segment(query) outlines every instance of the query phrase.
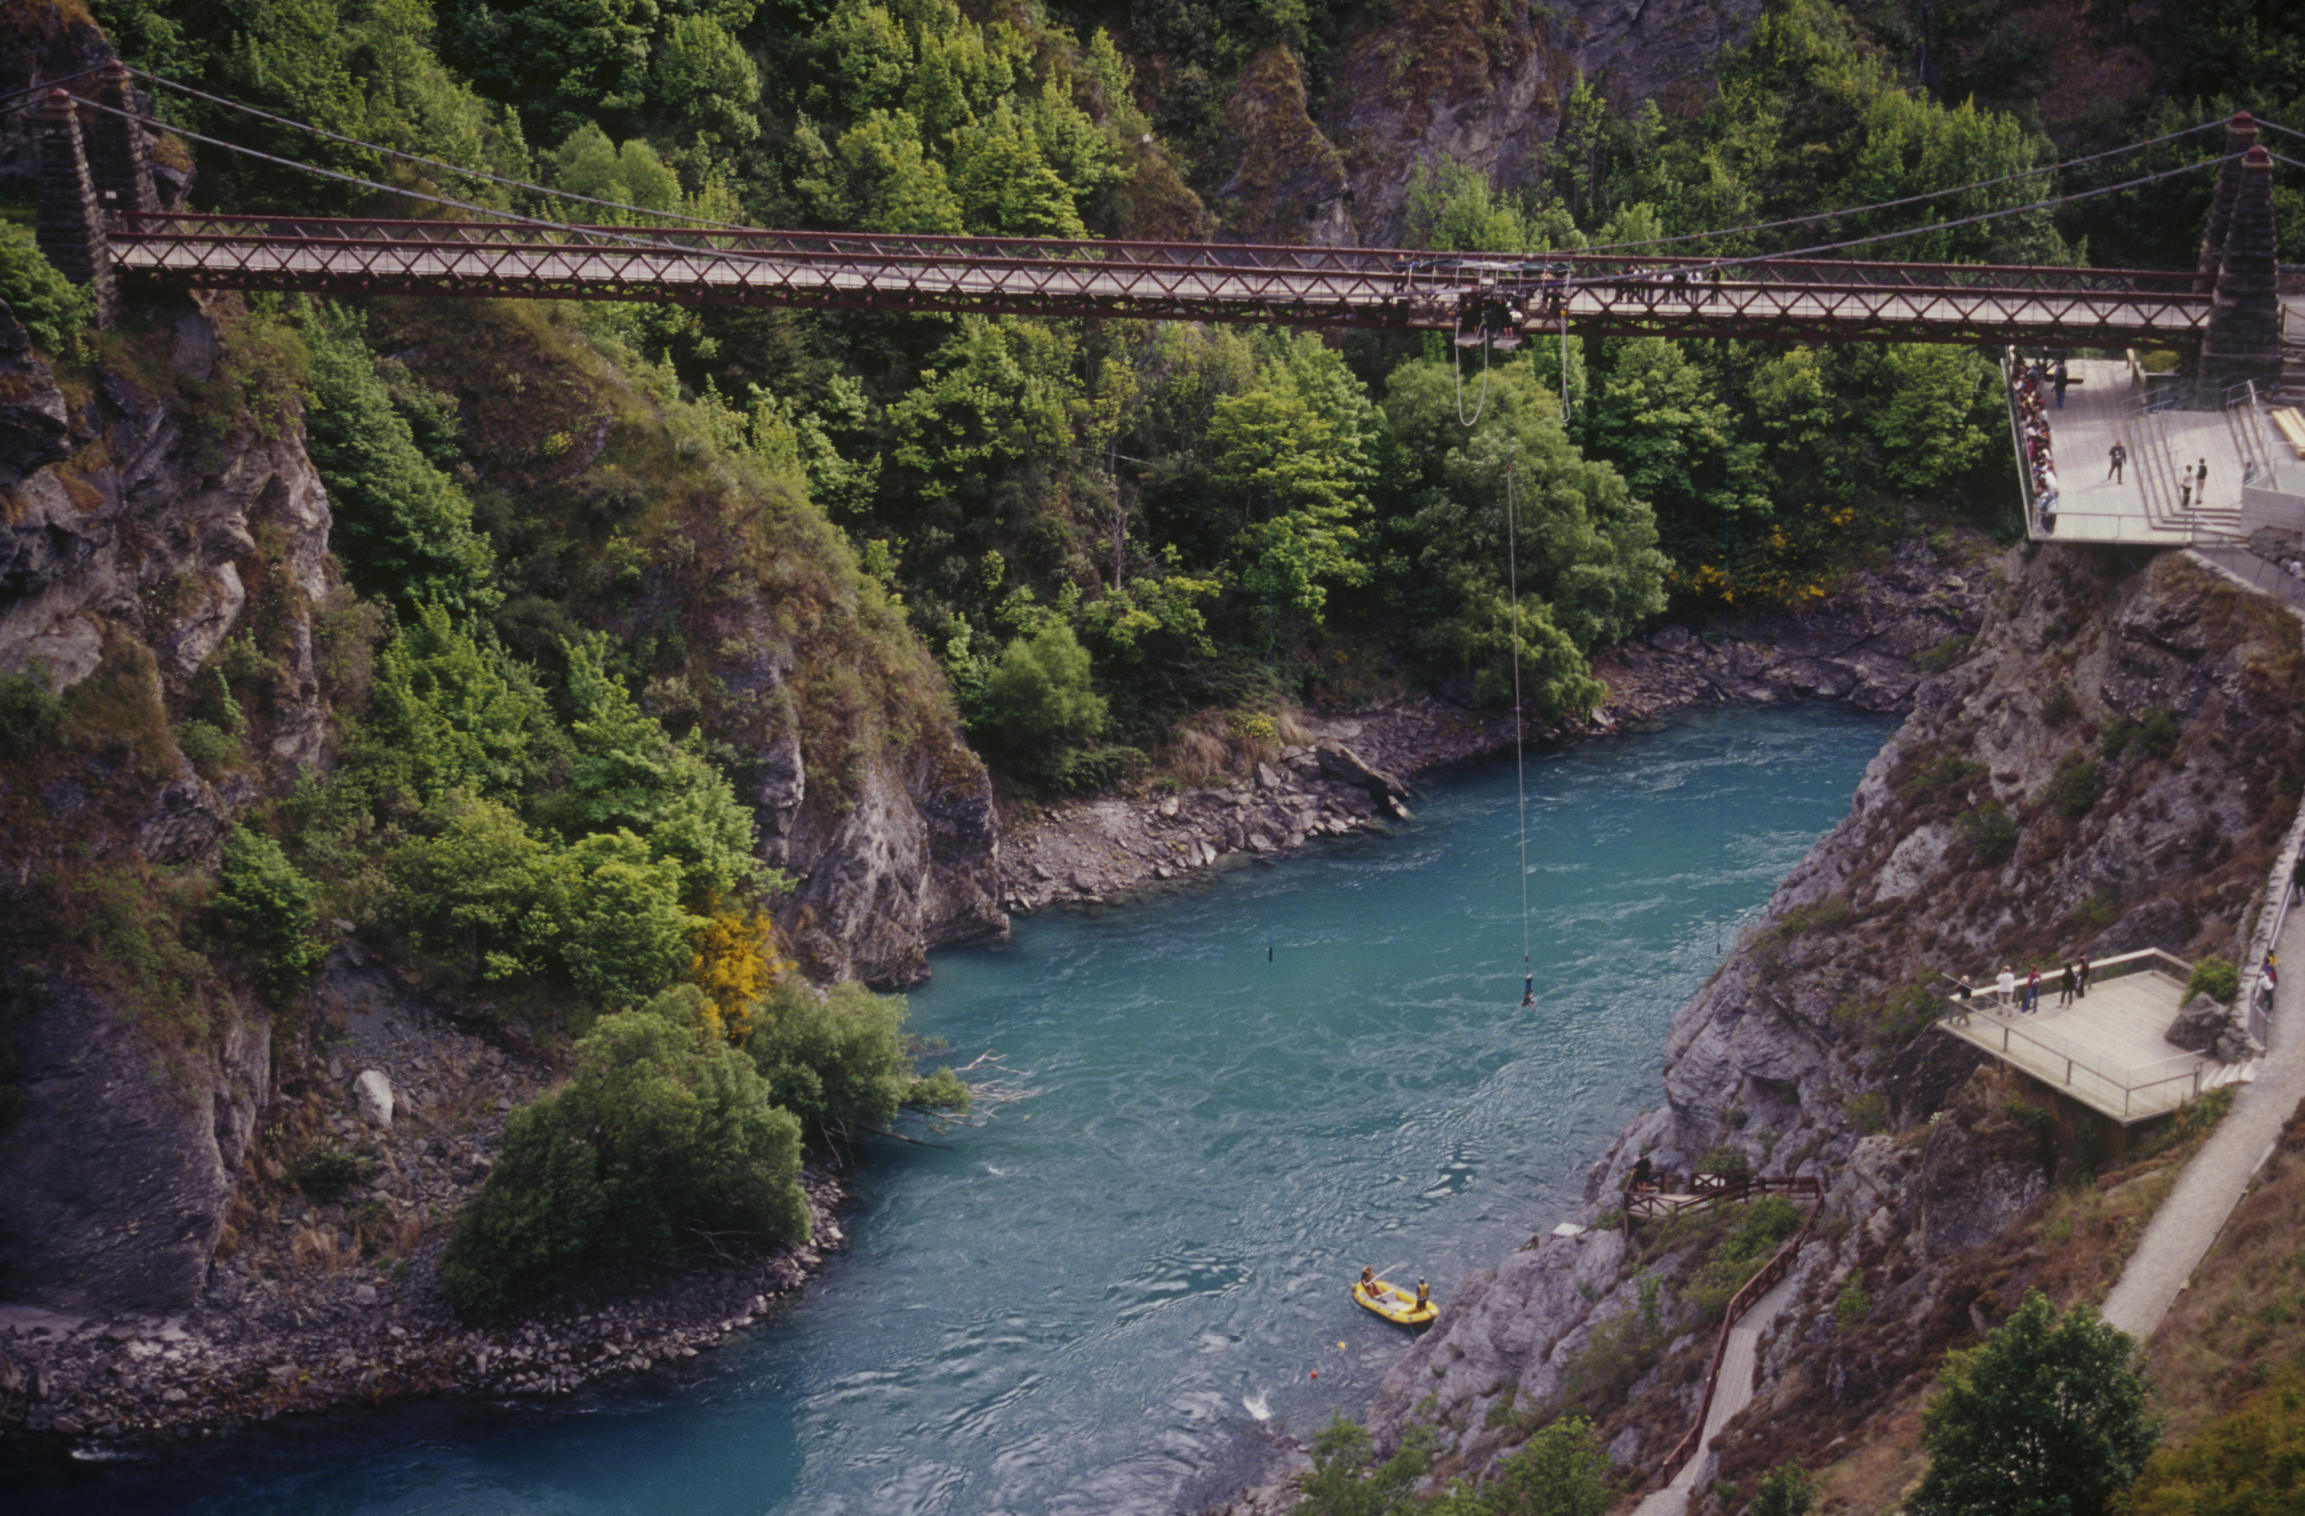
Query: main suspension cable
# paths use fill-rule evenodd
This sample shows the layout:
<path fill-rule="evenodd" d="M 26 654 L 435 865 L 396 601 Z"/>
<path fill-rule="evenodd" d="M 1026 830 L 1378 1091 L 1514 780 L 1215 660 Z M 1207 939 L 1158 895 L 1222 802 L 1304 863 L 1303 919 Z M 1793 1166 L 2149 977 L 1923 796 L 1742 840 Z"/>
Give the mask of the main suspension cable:
<path fill-rule="evenodd" d="M 1723 238 L 1862 215 L 2060 172 L 2181 138 L 2224 123 L 2228 118 L 2219 117 L 2158 137 L 2054 164 L 1995 178 L 1885 201 L 1768 222 L 1639 241 L 1593 244 L 1581 251 L 1615 251 L 1666 246 L 1692 241 Z"/>
<path fill-rule="evenodd" d="M 78 103 L 94 110 L 174 133 L 182 138 L 268 163 L 383 194 L 464 211 L 495 220 L 655 251 L 695 251 L 648 236 L 599 227 L 587 227 L 473 203 L 451 197 L 392 185 L 272 154 L 224 139 L 212 137 L 84 97 L 73 96 Z M 762 255 L 740 251 L 715 249 L 715 255 L 737 261 L 762 262 Z"/>
<path fill-rule="evenodd" d="M 1698 260 L 1675 266 L 1676 274 L 1689 275 L 1776 262 L 1787 262 L 1974 225 L 2130 189 L 2234 160 L 2238 155 L 2220 155 L 2108 185 L 1961 218 L 1901 230 L 1853 238 L 1781 252 Z M 1620 274 L 1564 279 L 1558 287 L 1577 288 L 1616 283 Z"/>
<path fill-rule="evenodd" d="M 137 77 L 210 103 L 219 105 L 274 124 L 296 129 L 328 140 L 395 159 L 557 199 L 687 223 L 712 230 L 743 231 L 752 229 L 736 224 L 625 203 L 552 188 L 373 143 L 177 82 L 143 69 L 131 68 L 127 71 Z"/>

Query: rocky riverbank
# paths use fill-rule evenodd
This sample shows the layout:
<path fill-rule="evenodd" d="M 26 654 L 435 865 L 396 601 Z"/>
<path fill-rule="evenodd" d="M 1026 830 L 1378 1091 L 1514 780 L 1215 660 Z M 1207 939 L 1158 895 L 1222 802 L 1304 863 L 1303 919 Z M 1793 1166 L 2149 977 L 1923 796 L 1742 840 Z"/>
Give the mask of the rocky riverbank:
<path fill-rule="evenodd" d="M 472 1020 L 345 940 L 315 989 L 305 1036 L 273 1045 L 272 1102 L 259 1119 L 204 1282 L 189 1309 L 128 1315 L 0 1307 L 0 1425 L 80 1448 L 195 1434 L 299 1411 L 433 1394 L 556 1395 L 607 1374 L 678 1366 L 759 1319 L 843 1238 L 832 1213 L 841 1193 L 830 1173 L 806 1176 L 816 1229 L 811 1246 L 591 1281 L 511 1328 L 480 1331 L 455 1322 L 436 1285 L 451 1218 L 485 1180 L 506 1113 L 546 1087 L 554 1072 L 519 1024 Z M 1361 713 L 1307 715 L 1294 740 L 1247 776 L 1190 791 L 1060 805 L 1005 840 L 1005 904 L 1016 911 L 1100 899 L 1343 832 L 1406 819 L 1412 775 L 1511 747 L 1511 716 L 1420 698 Z M 1917 656 L 1975 631 L 1982 599 L 1960 572 L 1973 544 L 1940 553 L 1916 541 L 1806 615 L 1747 619 L 1725 634 L 1668 626 L 1602 660 L 1612 700 L 1595 718 L 1531 730 L 1533 741 L 1576 740 L 1699 705 L 1841 697 L 1886 710 L 1911 697 Z"/>
<path fill-rule="evenodd" d="M 87 1455 L 112 1447 L 201 1435 L 286 1414 L 444 1394 L 546 1396 L 564 1394 L 605 1375 L 679 1367 L 771 1313 L 845 1237 L 833 1213 L 844 1195 L 832 1173 L 812 1165 L 801 1177 L 813 1220 L 809 1244 L 589 1277 L 510 1326 L 479 1330 L 456 1321 L 439 1289 L 439 1269 L 455 1213 L 484 1183 L 507 1113 L 545 1089 L 555 1073 L 520 1023 L 469 1022 L 348 940 L 332 956 L 312 998 L 308 1036 L 279 1046 L 274 1099 L 252 1144 L 206 1280 L 191 1308 L 164 1314 L 74 1313 L 0 1305 L 0 1426 Z"/>
<path fill-rule="evenodd" d="M 1415 697 L 1360 711 L 1297 714 L 1290 743 L 1246 774 L 1194 789 L 1061 803 L 1008 830 L 1002 849 L 1002 902 L 1011 912 L 1111 901 L 1159 883 L 1297 848 L 1309 840 L 1409 819 L 1410 781 L 1435 768 L 1511 750 L 1514 740 L 1512 715 Z M 1982 538 L 1962 532 L 1934 546 L 1917 538 L 1902 541 L 1882 566 L 1857 574 L 1808 610 L 1743 615 L 1706 631 L 1673 622 L 1595 658 L 1609 698 L 1594 715 L 1529 725 L 1530 743 L 1586 740 L 1704 706 L 1837 699 L 1880 713 L 1906 710 L 1934 658 L 1958 655 L 1979 625 L 1985 597 L 1977 565 L 1989 550 Z"/>

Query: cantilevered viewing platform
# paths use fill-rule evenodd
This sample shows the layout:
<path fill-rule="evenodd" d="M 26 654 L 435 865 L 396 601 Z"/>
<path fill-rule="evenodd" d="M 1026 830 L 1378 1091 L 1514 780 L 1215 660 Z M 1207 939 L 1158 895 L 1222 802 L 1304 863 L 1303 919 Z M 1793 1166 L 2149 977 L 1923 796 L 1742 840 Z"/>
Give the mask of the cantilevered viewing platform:
<path fill-rule="evenodd" d="M 2254 1063 L 2222 1064 L 2204 1054 L 2177 1051 L 2163 1037 L 2180 1010 L 2192 966 L 2151 948 L 2094 964 L 2087 994 L 2059 1007 L 2056 977 L 2044 973 L 2040 1010 L 2029 1014 L 2001 1004 L 1989 981 L 1967 1001 L 1949 1000 L 1938 1029 L 1987 1051 L 2009 1065 L 2127 1126 L 2165 1115 L 2212 1089 L 2253 1078 Z"/>

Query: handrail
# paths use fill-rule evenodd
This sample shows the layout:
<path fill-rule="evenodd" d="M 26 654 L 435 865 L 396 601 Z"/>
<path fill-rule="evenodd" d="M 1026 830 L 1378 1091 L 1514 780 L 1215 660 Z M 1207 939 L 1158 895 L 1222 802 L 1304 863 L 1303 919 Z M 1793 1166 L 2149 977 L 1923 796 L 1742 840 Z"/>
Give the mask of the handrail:
<path fill-rule="evenodd" d="M 1807 1189 L 1813 1200 L 1800 1229 L 1779 1250 L 1772 1260 L 1736 1293 L 1725 1309 L 1722 1324 L 1705 1374 L 1704 1387 L 1692 1426 L 1663 1462 L 1666 1468 L 1676 1470 L 1697 1451 L 1717 1388 L 1718 1373 L 1736 1323 L 1759 1298 L 1789 1273 L 1794 1259 L 1807 1240 L 1824 1204 L 1824 1187 L 1821 1179 L 1803 1176 L 1757 1181 L 1764 1185 L 1776 1185 L 1788 1190 Z"/>

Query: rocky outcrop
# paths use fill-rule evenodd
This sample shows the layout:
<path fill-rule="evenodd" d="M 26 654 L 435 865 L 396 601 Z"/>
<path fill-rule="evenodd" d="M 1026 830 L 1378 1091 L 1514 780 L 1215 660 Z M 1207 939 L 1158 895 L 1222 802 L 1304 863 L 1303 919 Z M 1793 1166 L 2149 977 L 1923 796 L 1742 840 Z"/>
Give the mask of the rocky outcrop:
<path fill-rule="evenodd" d="M 70 1292 L 0 1294 L 0 1425 L 65 1441 L 86 1452 L 310 1411 L 445 1393 L 560 1395 L 606 1376 L 679 1371 L 774 1309 L 845 1236 L 833 1212 L 842 1191 L 828 1172 L 803 1169 L 813 1228 L 806 1243 L 653 1269 L 605 1270 L 570 1285 L 511 1327 L 474 1329 L 451 1316 L 437 1281 L 450 1218 L 485 1182 L 508 1114 L 551 1084 L 553 1065 L 530 1051 L 520 1022 L 459 1022 L 456 1008 L 347 939 L 329 957 L 306 1006 L 318 1036 L 285 1047 L 280 1068 L 249 1071 L 244 1093 L 274 1095 L 257 1140 L 233 1106 L 238 1192 L 215 1248 L 155 1246 L 149 1208 L 114 1215 L 114 1253 L 170 1276 L 145 1297 L 110 1288 L 99 1309 Z M 99 1154 L 54 1153 L 59 1186 L 99 1161 L 152 1171 L 148 1142 L 196 1139 L 187 1105 L 182 1130 L 132 1126 Z M 125 1067 L 87 1068 L 77 1089 L 57 1080 L 57 1098 L 89 1098 L 86 1079 L 119 1077 Z"/>
<path fill-rule="evenodd" d="M 179 1312 L 199 1297 L 246 1148 L 270 1089 L 269 1029 L 260 1018 L 235 1017 L 222 1031 L 212 1056 L 157 1057 L 151 1039 L 105 998 L 81 987 L 41 995 L 13 1027 L 21 1067 L 19 1115 L 0 1144 L 0 1299 L 32 1299 L 62 1311 Z"/>
<path fill-rule="evenodd" d="M 1008 922 L 992 892 L 999 854 L 989 775 L 948 731 L 941 753 L 931 747 L 902 767 L 891 761 L 864 771 L 853 804 L 839 814 L 800 813 L 787 853 L 802 882 L 782 911 L 805 966 L 818 978 L 855 977 L 881 989 L 926 979 L 928 948 L 1004 930 Z"/>
<path fill-rule="evenodd" d="M 2231 1008 L 2216 1001 L 2206 993 L 2199 993 L 2189 1000 L 2164 1034 L 2164 1040 L 2181 1050 L 2207 1053 L 2221 1062 L 2233 1062 L 2249 1056 L 2248 1042 Z"/>
<path fill-rule="evenodd" d="M 1714 1146 L 1738 1147 L 1757 1168 L 1821 1176 L 1833 1225 L 1803 1259 L 1801 1295 L 1764 1351 L 1755 1427 L 1802 1405 L 1816 1427 L 1853 1426 L 1950 1342 L 1972 1341 L 2007 1304 L 1969 1270 L 2048 1189 L 2063 1132 L 2091 1118 L 1924 1027 L 1900 992 L 1937 972 L 2104 947 L 2143 922 L 2155 944 L 2182 955 L 2237 951 L 2305 778 L 2305 677 L 2294 620 L 2173 553 L 2136 572 L 2077 548 L 2024 548 L 1958 571 L 1936 591 L 1912 577 L 1898 591 L 1923 621 L 1907 634 L 1855 618 L 1793 656 L 1787 635 L 1696 648 L 1669 632 L 1614 655 L 1617 669 L 1669 701 L 1775 698 L 1789 684 L 1892 705 L 1906 691 L 1911 713 L 1861 782 L 1850 813 L 1781 884 L 1762 922 L 1675 1020 L 1666 1049 L 1665 1104 L 1632 1122 L 1590 1174 L 1582 1222 L 1600 1219 L 1638 1157 L 1681 1171 Z M 1625 1306 L 1621 1271 L 1564 1291 L 1537 1282 L 1578 1278 L 1595 1238 L 1536 1238 L 1531 1249 L 1446 1291 L 1441 1319 L 1389 1375 L 1367 1419 L 1385 1448 L 1412 1422 L 1434 1426 L 1443 1452 L 1476 1471 L 1500 1450 L 1490 1419 L 1508 1380 L 1519 1415 L 1555 1383 L 1562 1349 Z M 1658 1375 L 1602 1427 L 1615 1458 L 1650 1466 L 1686 1428 L 1694 1385 Z M 1787 1455 L 1782 1436 L 1730 1434 L 1722 1473 L 1767 1468 Z M 1834 1320 L 1861 1276 L 1860 1333 Z M 1676 1373 L 1697 1374 L 1703 1355 L 1667 1353 Z M 1967 821 L 1991 806 L 2010 824 L 2005 831 Z M 1880 582 L 1920 565 L 1909 549 Z M 1904 1132 L 1866 1136 L 1884 1116 Z"/>
<path fill-rule="evenodd" d="M 66 692 L 95 679 L 95 707 L 112 726 L 96 750 L 58 756 L 37 795 L 0 792 L 0 905 L 15 891 L 24 915 L 53 911 L 58 884 L 84 863 L 126 872 L 214 860 L 219 839 L 241 809 L 323 758 L 329 735 L 313 648 L 313 618 L 327 594 L 328 504 L 291 414 L 267 436 L 222 410 L 198 417 L 155 387 L 171 374 L 104 368 L 87 403 L 71 408 L 12 320 L 0 321 L 0 356 L 12 391 L 0 514 L 0 668 Z M 75 1310 L 179 1311 L 198 1297 L 249 1138 L 269 1095 L 269 1018 L 218 989 L 198 1007 L 160 1004 L 150 948 L 98 939 L 95 965 L 10 964 L 21 1114 L 0 1136 L 0 1294 Z M 169 699 L 182 708 L 206 662 L 238 631 L 266 670 L 263 697 L 243 715 L 243 761 L 205 778 L 177 751 L 166 724 Z M 179 309 L 204 381 L 232 343 L 237 307 L 228 301 Z M 150 902 L 115 905 L 110 935 L 173 929 L 140 916 Z"/>
<path fill-rule="evenodd" d="M 1349 165 L 1350 240 L 1369 246 L 1398 246 L 1403 233 L 1408 185 L 1416 169 L 1468 164 L 1507 192 L 1534 186 L 1549 168 L 1566 103 L 1581 73 L 1621 110 L 1702 90 L 1720 51 L 1744 38 L 1761 9 L 1759 0 L 1578 0 L 1527 8 L 1489 0 L 1405 0 L 1350 37 L 1336 63 L 1319 118 L 1326 140 Z"/>
<path fill-rule="evenodd" d="M 1027 912 L 1055 904 L 1106 900 L 1155 881 L 1165 881 L 1211 867 L 1228 857 L 1272 854 L 1301 847 L 1309 838 L 1382 827 L 1384 821 L 1409 818 L 1403 782 L 1373 767 L 1342 741 L 1329 737 L 1280 748 L 1276 764 L 1258 763 L 1248 778 L 1144 801 L 1109 798 L 1065 805 L 1015 836 L 1007 850 L 1004 885 L 1007 908 Z"/>

